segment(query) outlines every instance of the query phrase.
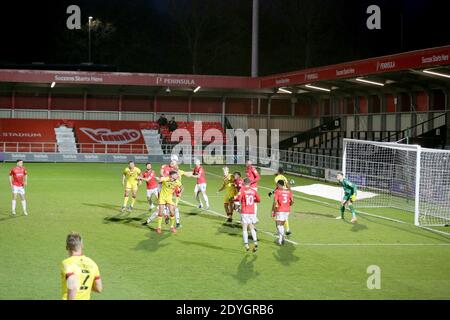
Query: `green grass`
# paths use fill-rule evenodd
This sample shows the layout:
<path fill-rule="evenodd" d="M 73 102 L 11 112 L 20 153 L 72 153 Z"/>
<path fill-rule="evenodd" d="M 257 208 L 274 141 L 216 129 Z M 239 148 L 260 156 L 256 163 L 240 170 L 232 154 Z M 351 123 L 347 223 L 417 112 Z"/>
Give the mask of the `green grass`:
<path fill-rule="evenodd" d="M 450 238 L 411 226 L 365 216 L 355 225 L 334 219 L 338 212 L 336 204 L 318 197 L 315 199 L 332 204 L 328 206 L 303 199 L 297 199 L 290 221 L 293 234 L 290 239 L 296 243 L 278 247 L 271 233 L 275 231 L 270 215 L 271 200 L 267 196 L 267 190 L 261 189 L 262 203 L 259 207 L 260 251 L 256 254 L 244 253 L 240 228 L 224 226 L 224 219 L 211 212 L 203 212 L 186 204 L 181 206 L 183 228 L 175 236 L 166 231 L 160 236 L 151 229 L 140 225 L 146 214 L 147 206 L 143 187 L 139 192 L 137 210 L 130 215 L 118 215 L 122 199 L 121 172 L 125 165 L 109 164 L 27 164 L 29 175 L 29 187 L 27 191 L 29 217 L 22 216 L 19 203 L 16 218 L 10 215 L 10 194 L 6 178 L 11 164 L 1 165 L 0 176 L 4 177 L 0 197 L 0 299 L 60 299 L 59 262 L 66 257 L 64 238 L 71 231 L 78 231 L 84 236 L 85 254 L 98 262 L 104 283 L 104 291 L 101 295 L 94 294 L 93 299 L 448 299 L 450 295 Z M 208 175 L 208 188 L 212 210 L 222 213 L 222 195 L 216 195 L 221 178 Z M 381 290 L 368 290 L 366 283 L 369 276 L 366 271 L 371 264 L 381 267 Z M 186 178 L 184 200 L 194 203 L 193 190 L 195 180 Z M 316 181 L 295 177 L 297 185 L 312 184 Z M 265 176 L 260 185 L 272 187 L 273 177 Z M 389 209 L 367 210 L 373 213 L 390 215 Z M 221 174 L 220 167 L 206 167 L 207 172 Z M 406 221 L 413 218 L 405 214 Z M 392 212 L 396 217 L 403 214 Z"/>

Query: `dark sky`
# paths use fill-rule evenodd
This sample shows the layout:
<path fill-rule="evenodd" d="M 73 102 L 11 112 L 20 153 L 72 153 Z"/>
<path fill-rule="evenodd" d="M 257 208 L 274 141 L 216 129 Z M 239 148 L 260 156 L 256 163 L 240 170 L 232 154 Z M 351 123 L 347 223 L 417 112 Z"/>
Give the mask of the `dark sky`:
<path fill-rule="evenodd" d="M 86 26 L 89 14 L 101 20 L 101 26 L 92 32 L 92 54 L 94 63 L 116 66 L 117 71 L 213 74 L 234 75 L 249 75 L 251 60 L 251 0 L 88 0 L 23 1 L 3 1 L 0 7 L 0 65 L 40 62 L 55 64 L 76 64 L 88 61 L 88 46 Z M 450 44 L 450 35 L 448 1 L 434 0 L 260 0 L 260 74 L 270 74 L 424 48 Z M 65 28 L 67 16 L 66 9 L 69 4 L 79 4 L 85 28 L 78 31 L 72 31 Z M 382 30 L 371 31 L 366 28 L 366 8 L 373 3 L 382 8 Z M 401 16 L 403 16 L 403 48 L 401 44 Z"/>

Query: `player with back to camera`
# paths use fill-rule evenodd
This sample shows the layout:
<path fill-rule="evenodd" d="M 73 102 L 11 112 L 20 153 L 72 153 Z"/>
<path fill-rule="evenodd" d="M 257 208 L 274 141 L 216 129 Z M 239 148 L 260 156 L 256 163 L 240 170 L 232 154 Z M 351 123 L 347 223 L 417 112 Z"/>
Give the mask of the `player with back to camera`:
<path fill-rule="evenodd" d="M 25 187 L 27 186 L 28 180 L 27 170 L 23 165 L 23 160 L 16 160 L 16 166 L 10 170 L 9 177 L 10 186 L 12 191 L 12 214 L 16 216 L 16 207 L 17 195 L 20 195 L 23 212 L 24 215 L 28 215 L 25 194 Z"/>
<path fill-rule="evenodd" d="M 275 193 L 278 188 L 278 184 L 279 180 L 284 182 L 284 187 L 290 190 L 292 188 L 291 187 L 290 183 L 285 175 L 284 168 L 280 167 L 275 175 L 274 182 L 275 180 L 275 187 L 274 191 L 269 192 L 269 197 L 270 197 Z M 288 236 L 292 234 L 290 229 L 289 220 L 289 215 L 288 218 L 284 223 L 284 226 L 286 231 L 286 235 L 288 235 Z"/>
<path fill-rule="evenodd" d="M 256 168 L 256 167 L 253 166 L 253 162 L 249 159 L 246 163 L 246 176 L 250 181 L 250 187 L 257 192 L 258 190 L 258 183 L 260 179 L 261 178 L 259 173 Z M 258 222 L 257 213 L 257 205 L 255 205 L 255 211 L 256 223 Z"/>
<path fill-rule="evenodd" d="M 279 236 L 278 241 L 278 245 L 283 245 L 285 241 L 285 224 L 289 217 L 291 211 L 291 207 L 294 203 L 292 191 L 287 188 L 284 180 L 279 180 L 277 183 L 277 188 L 274 192 L 274 199 L 272 211 L 276 221 Z"/>
<path fill-rule="evenodd" d="M 83 242 L 81 236 L 77 233 L 71 232 L 73 233 L 68 234 L 66 240 L 66 250 L 68 251 L 69 257 L 62 261 L 61 266 L 62 298 L 64 300 L 89 300 L 91 296 L 91 291 L 101 293 L 103 289 L 102 281 L 100 275 L 99 269 L 96 263 L 91 259 L 82 254 L 83 246 Z"/>
<path fill-rule="evenodd" d="M 356 211 L 353 205 L 357 198 L 357 186 L 353 183 L 346 179 L 342 173 L 338 173 L 336 177 L 339 183 L 342 187 L 344 191 L 344 195 L 342 201 L 341 200 L 340 215 L 335 219 L 339 220 L 343 220 L 346 207 L 348 207 L 352 214 L 352 218 L 351 223 L 357 223 Z"/>
<path fill-rule="evenodd" d="M 257 221 L 256 216 L 256 209 L 255 211 L 256 203 L 260 203 L 260 197 L 258 193 L 251 186 L 251 182 L 249 178 L 244 178 L 244 185 L 238 194 L 235 198 L 235 200 L 241 202 L 241 219 L 243 234 L 243 238 L 245 249 L 248 252 L 250 249 L 248 241 L 248 230 L 250 229 L 254 244 L 253 251 L 254 252 L 258 251 L 258 246 L 257 233 L 255 227 Z"/>

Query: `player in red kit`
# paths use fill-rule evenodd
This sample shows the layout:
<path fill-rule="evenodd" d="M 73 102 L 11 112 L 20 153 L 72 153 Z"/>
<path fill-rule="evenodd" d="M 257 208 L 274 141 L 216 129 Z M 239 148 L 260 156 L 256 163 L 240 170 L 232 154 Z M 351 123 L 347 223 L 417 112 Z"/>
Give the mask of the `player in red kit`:
<path fill-rule="evenodd" d="M 253 189 L 257 192 L 258 190 L 258 183 L 260 179 L 260 175 L 256 168 L 253 165 L 251 160 L 248 160 L 246 163 L 246 176 L 250 181 L 250 187 Z M 255 206 L 255 215 L 257 215 L 257 206 Z M 258 222 L 258 218 L 256 221 Z"/>
<path fill-rule="evenodd" d="M 27 187 L 27 172 L 25 167 L 23 167 L 23 160 L 17 160 L 16 167 L 12 168 L 9 175 L 10 186 L 12 190 L 12 214 L 15 215 L 16 203 L 17 195 L 20 195 L 21 201 L 22 206 L 24 215 L 28 215 L 26 207 L 25 190 L 26 185 Z"/>
<path fill-rule="evenodd" d="M 156 178 L 156 173 L 152 168 L 152 164 L 147 162 L 146 167 L 146 171 L 143 172 L 142 176 L 142 180 L 146 181 L 147 195 L 147 199 L 150 206 L 149 212 L 150 211 L 156 206 L 153 204 L 154 198 L 156 202 L 157 202 L 159 194 L 158 187 L 158 181 L 154 178 Z M 153 195 L 153 200 L 152 198 Z"/>
<path fill-rule="evenodd" d="M 291 211 L 291 207 L 294 203 L 292 191 L 287 188 L 284 180 L 279 180 L 277 183 L 277 188 L 274 193 L 274 199 L 272 213 L 275 217 L 277 225 L 278 233 L 279 237 L 278 242 L 279 245 L 283 245 L 285 241 L 285 230 L 284 226 L 289 217 Z"/>
<path fill-rule="evenodd" d="M 256 203 L 260 203 L 260 197 L 258 193 L 251 187 L 251 183 L 250 179 L 246 178 L 244 180 L 244 185 L 238 194 L 234 199 L 241 203 L 241 220 L 243 231 L 243 239 L 246 251 L 250 250 L 248 242 L 248 229 L 250 229 L 254 243 L 253 253 L 258 249 L 257 234 L 254 226 L 257 221 L 256 216 Z"/>
<path fill-rule="evenodd" d="M 246 177 L 249 178 L 250 182 L 250 187 L 256 190 L 257 192 L 258 184 L 258 183 L 260 179 L 260 175 L 256 168 L 252 165 L 252 161 L 250 160 L 248 160 L 246 164 Z"/>
<path fill-rule="evenodd" d="M 244 181 L 241 176 L 241 173 L 239 172 L 235 172 L 233 173 L 234 177 L 234 182 L 237 192 L 239 193 L 241 189 L 244 185 Z M 234 204 L 234 209 L 238 212 L 240 212 L 240 203 L 239 201 L 235 201 Z"/>
<path fill-rule="evenodd" d="M 206 193 L 206 178 L 204 169 L 201 165 L 200 159 L 196 159 L 195 162 L 195 167 L 193 171 L 193 177 L 197 178 L 197 182 L 194 191 L 196 198 L 196 199 L 199 204 L 199 208 L 203 208 L 203 204 L 200 198 L 200 193 L 202 194 L 205 202 L 206 207 L 205 208 L 207 211 L 209 208 L 209 201 L 208 197 Z"/>

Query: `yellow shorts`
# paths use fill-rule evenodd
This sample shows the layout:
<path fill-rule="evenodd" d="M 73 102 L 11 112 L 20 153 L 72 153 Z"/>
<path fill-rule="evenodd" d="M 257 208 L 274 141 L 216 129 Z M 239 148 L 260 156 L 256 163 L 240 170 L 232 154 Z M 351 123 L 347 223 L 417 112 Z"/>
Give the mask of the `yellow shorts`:
<path fill-rule="evenodd" d="M 125 190 L 130 190 L 137 191 L 138 189 L 138 183 L 131 183 L 127 182 L 125 188 L 127 189 Z"/>
<path fill-rule="evenodd" d="M 174 202 L 172 197 L 161 197 L 160 195 L 159 201 L 159 205 L 174 205 Z"/>

